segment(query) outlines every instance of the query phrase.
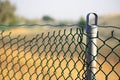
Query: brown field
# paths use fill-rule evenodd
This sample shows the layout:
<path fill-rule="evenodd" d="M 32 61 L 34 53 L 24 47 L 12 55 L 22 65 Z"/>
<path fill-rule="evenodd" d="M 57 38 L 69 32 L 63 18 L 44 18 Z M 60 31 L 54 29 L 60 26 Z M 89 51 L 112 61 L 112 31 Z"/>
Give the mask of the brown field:
<path fill-rule="evenodd" d="M 12 42 L 7 44 L 3 47 L 1 47 L 3 43 L 0 41 L 1 46 L 0 47 L 0 80 L 44 80 L 50 80 L 48 79 L 54 80 L 58 80 L 56 79 L 63 80 L 75 80 L 75 79 L 79 80 L 86 76 L 84 72 L 86 68 L 85 67 L 83 64 L 85 64 L 84 61 L 84 57 L 81 56 L 84 55 L 84 51 L 82 52 L 81 53 L 82 49 L 76 43 L 77 47 L 73 44 L 72 44 L 69 48 L 67 44 L 62 47 L 62 45 L 58 46 L 57 49 L 58 47 L 57 51 L 55 50 L 56 46 L 57 45 L 52 45 L 52 49 L 50 45 L 48 45 L 46 46 L 46 50 L 44 50 L 45 46 L 41 46 L 39 49 L 39 44 L 32 44 L 32 48 L 30 45 L 29 47 L 29 42 L 25 42 L 27 43 L 25 45 L 21 45 L 25 43 L 24 38 L 23 40 L 21 40 L 17 45 L 17 39 L 16 39 Z M 120 44 L 117 40 L 113 39 L 111 41 L 111 39 L 106 42 L 107 45 L 111 45 L 109 46 L 111 47 L 106 46 L 106 45 L 101 48 L 98 52 L 99 53 L 97 59 L 97 68 L 96 79 L 99 80 L 106 80 L 104 79 L 113 80 L 119 80 L 120 74 L 120 70 L 119 65 L 120 67 L 119 57 L 116 56 L 116 55 L 120 56 Z M 25 40 L 29 40 L 33 38 L 36 34 L 41 34 L 41 32 L 49 32 L 47 31 L 53 32 L 54 29 L 50 28 L 36 28 L 32 29 L 30 28 L 26 29 L 22 28 L 15 28 L 17 29 L 12 29 L 5 32 L 4 31 L 4 35 L 8 34 L 9 32 L 13 32 L 12 33 L 11 37 L 15 38 L 18 34 L 22 35 L 21 38 L 23 38 L 23 35 L 27 35 L 26 39 Z M 99 39 L 98 42 L 99 47 L 103 45 L 103 44 Z M 6 41 L 6 43 L 8 39 L 9 42 L 9 38 L 3 41 Z M 113 52 L 110 47 L 114 48 Z M 109 57 L 106 59 L 107 61 L 106 63 L 105 58 L 105 57 Z M 48 38 L 45 40 L 47 44 Z M 20 45 L 21 44 L 20 48 L 16 46 Z M 13 46 L 9 46 L 12 44 L 14 44 Z M 80 52 L 76 52 L 77 49 Z M 58 29 L 55 30 L 57 33 Z M 39 43 L 42 44 L 41 40 Z M 113 47 L 119 45 L 115 48 Z M 63 48 L 64 52 L 60 50 L 62 50 Z M 66 50 L 71 50 L 71 52 Z M 66 52 L 66 55 L 63 54 Z M 109 56 L 108 53 L 111 53 Z M 102 64 L 101 68 L 100 65 L 100 64 Z M 63 30 L 61 27 L 60 29 Z M 114 68 L 111 67 L 114 66 Z M 108 77 L 105 76 L 109 75 L 108 76 Z M 79 76 L 80 78 L 80 79 L 78 78 Z M 80 54 L 78 53 L 81 52 Z M 74 53 L 73 55 L 71 54 Z M 1 35 L 0 37 L 1 39 Z M 15 45 L 14 43 L 15 41 Z"/>

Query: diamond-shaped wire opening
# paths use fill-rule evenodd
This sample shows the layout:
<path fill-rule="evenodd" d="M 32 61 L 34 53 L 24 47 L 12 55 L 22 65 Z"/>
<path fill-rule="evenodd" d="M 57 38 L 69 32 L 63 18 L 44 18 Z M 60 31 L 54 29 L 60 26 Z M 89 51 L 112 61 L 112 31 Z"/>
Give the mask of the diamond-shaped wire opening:
<path fill-rule="evenodd" d="M 117 63 L 116 64 L 113 69 L 113 73 L 114 71 L 118 77 L 119 76 L 120 79 L 120 61 Z"/>
<path fill-rule="evenodd" d="M 97 73 L 96 74 L 96 80 L 106 80 L 106 76 L 104 72 L 100 71 Z"/>
<path fill-rule="evenodd" d="M 118 75 L 114 72 L 113 71 L 108 75 L 107 79 L 109 80 L 114 79 L 115 80 L 119 80 L 120 79 Z"/>

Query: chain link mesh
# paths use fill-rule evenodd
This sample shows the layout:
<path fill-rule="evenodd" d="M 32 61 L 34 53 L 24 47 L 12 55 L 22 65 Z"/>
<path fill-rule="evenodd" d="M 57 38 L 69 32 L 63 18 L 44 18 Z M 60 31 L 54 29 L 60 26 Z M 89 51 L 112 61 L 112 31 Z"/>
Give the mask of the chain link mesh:
<path fill-rule="evenodd" d="M 48 34 L 43 33 L 29 38 L 26 36 L 15 36 L 13 37 L 11 33 L 5 33 L 4 31 L 0 32 L 0 80 L 86 80 L 86 65 L 90 65 L 86 63 L 86 59 L 85 55 L 86 51 L 86 39 L 85 41 L 86 33 L 85 34 L 82 28 L 70 28 L 72 29 L 67 29 L 56 31 L 46 33 Z M 99 34 L 98 33 L 97 40 L 98 44 L 97 45 L 97 52 L 98 54 L 96 55 L 97 59 L 96 61 L 97 63 L 97 71 L 95 75 L 96 76 L 96 80 L 120 80 L 120 67 L 119 69 L 120 63 L 120 37 L 113 34 L 115 33 L 111 31 L 111 35 L 106 37 L 104 40 L 103 36 L 99 36 Z"/>
<path fill-rule="evenodd" d="M 119 66 L 120 66 L 120 35 L 119 35 L 119 30 L 111 31 L 111 34 L 109 33 L 109 34 L 106 32 L 106 34 L 108 34 L 108 35 L 104 36 L 105 34 L 103 33 L 101 34 L 101 37 L 99 33 L 97 38 L 97 52 L 98 54 L 96 55 L 97 56 L 97 61 L 96 62 L 97 62 L 97 66 L 99 66 L 97 67 L 97 71 L 96 74 L 95 74 L 98 79 L 98 80 L 102 79 L 102 80 L 120 80 L 120 69 Z M 109 32 L 109 29 L 107 29 L 108 31 Z M 102 37 L 104 36 L 105 38 Z M 99 79 L 100 76 L 101 78 Z M 104 34 L 104 35 L 102 35 L 102 34 Z"/>
<path fill-rule="evenodd" d="M 4 32 L 1 32 L 0 35 L 1 36 L 0 41 L 0 65 L 1 63 L 0 70 L 0 76 L 1 80 L 23 80 L 21 79 L 28 80 L 52 80 L 80 80 L 86 74 L 83 74 L 85 71 L 83 64 L 85 63 L 84 61 L 84 57 L 86 56 L 83 56 L 85 51 L 82 45 L 82 43 L 79 45 L 80 40 L 82 39 L 82 35 L 81 34 L 82 32 L 80 28 L 76 28 L 78 29 L 70 29 L 68 32 L 66 29 L 62 31 L 58 31 L 58 33 L 54 31 L 53 33 L 41 34 L 39 34 L 32 38 L 28 40 L 26 37 L 21 37 L 19 36 L 12 38 L 11 34 L 4 34 Z"/>

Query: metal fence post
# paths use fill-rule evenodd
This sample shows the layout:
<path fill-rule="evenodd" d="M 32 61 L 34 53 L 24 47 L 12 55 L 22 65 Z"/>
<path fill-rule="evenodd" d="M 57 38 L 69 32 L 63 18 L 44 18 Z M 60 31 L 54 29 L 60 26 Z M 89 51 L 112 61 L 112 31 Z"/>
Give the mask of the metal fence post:
<path fill-rule="evenodd" d="M 97 14 L 93 13 L 89 13 L 87 16 L 87 23 L 86 27 L 87 39 L 86 54 L 86 62 L 87 66 L 86 70 L 87 68 L 86 72 L 86 76 L 87 80 L 96 80 L 95 74 L 96 72 L 96 65 L 97 67 L 96 62 L 97 48 L 96 44 L 97 40 L 96 42 L 97 32 L 97 18 L 98 18 Z M 91 14 L 95 16 L 95 23 L 94 24 L 90 24 L 89 20 L 91 20 L 89 18 Z"/>

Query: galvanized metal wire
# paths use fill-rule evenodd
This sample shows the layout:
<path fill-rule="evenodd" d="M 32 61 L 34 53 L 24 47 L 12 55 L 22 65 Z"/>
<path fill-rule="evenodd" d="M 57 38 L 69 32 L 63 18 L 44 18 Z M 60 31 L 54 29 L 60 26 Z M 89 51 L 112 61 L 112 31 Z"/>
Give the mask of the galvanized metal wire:
<path fill-rule="evenodd" d="M 48 34 L 42 33 L 43 34 L 38 34 L 35 36 L 30 36 L 30 38 L 27 38 L 27 36 L 12 36 L 12 32 L 6 34 L 5 32 L 7 31 L 1 31 L 0 34 L 0 80 L 86 80 L 86 69 L 87 65 L 91 65 L 88 63 L 86 63 L 86 55 L 85 57 L 86 49 L 87 45 L 85 40 L 86 34 L 83 29 L 83 27 L 77 27 L 79 28 L 73 28 L 56 31 L 46 33 Z M 97 72 L 95 73 L 96 77 L 96 80 L 120 80 L 120 68 L 119 70 L 120 62 L 120 36 L 113 35 L 115 31 L 110 33 L 113 34 L 108 36 L 103 39 L 103 36 L 100 35 L 100 31 L 98 34 L 97 39 L 98 44 L 96 45 L 97 47 L 97 55 L 92 57 L 97 57 L 97 61 L 96 59 L 97 65 Z M 14 25 L 17 26 L 61 26 L 59 25 L 48 24 L 42 25 L 37 24 L 27 25 L 23 24 L 21 25 Z M 75 26 L 79 26 L 76 24 L 72 24 L 74 25 L 61 25 L 64 26 L 71 26 L 69 27 Z M 119 29 L 119 27 L 113 27 L 109 26 L 109 28 L 114 28 Z M 12 25 L 0 25 L 1 26 L 14 26 Z M 106 26 L 102 26 L 103 29 Z"/>

